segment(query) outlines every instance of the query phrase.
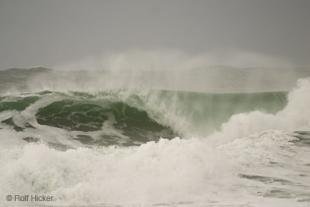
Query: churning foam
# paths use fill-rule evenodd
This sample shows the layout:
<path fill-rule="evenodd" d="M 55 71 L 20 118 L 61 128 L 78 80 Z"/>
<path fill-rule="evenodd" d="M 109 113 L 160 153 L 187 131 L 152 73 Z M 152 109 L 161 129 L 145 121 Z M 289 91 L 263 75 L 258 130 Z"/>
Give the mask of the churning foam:
<path fill-rule="evenodd" d="M 269 129 L 275 129 L 288 131 L 301 130 L 309 130 L 310 126 L 310 112 L 309 108 L 310 102 L 310 79 L 303 79 L 298 81 L 297 87 L 291 91 L 288 95 L 288 103 L 286 107 L 282 110 L 275 114 L 269 114 L 258 111 L 254 111 L 249 113 L 245 113 L 233 115 L 228 122 L 223 124 L 220 131 L 213 135 L 219 142 L 225 140 L 225 137 L 229 137 L 229 139 L 234 139 L 238 137 L 246 136 L 253 133 L 258 132 Z"/>

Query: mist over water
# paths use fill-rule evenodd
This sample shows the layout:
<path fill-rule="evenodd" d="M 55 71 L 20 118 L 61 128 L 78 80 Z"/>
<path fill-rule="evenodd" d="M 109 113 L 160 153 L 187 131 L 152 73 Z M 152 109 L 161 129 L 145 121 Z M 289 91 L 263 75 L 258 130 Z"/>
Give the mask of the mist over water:
<path fill-rule="evenodd" d="M 249 52 L 230 53 L 208 54 L 193 55 L 174 50 L 160 50 L 156 51 L 130 50 L 122 53 L 106 54 L 101 56 L 86 58 L 75 62 L 52 67 L 52 71 L 41 70 L 43 73 L 29 72 L 28 78 L 24 80 L 27 74 L 19 75 L 12 73 L 11 78 L 17 77 L 15 81 L 5 78 L 8 74 L 2 74 L 3 82 L 11 82 L 11 87 L 7 88 L 7 83 L 2 88 L 6 88 L 9 92 L 50 90 L 61 91 L 79 91 L 94 92 L 107 89 L 121 88 L 130 89 L 134 88 L 195 91 L 213 93 L 248 92 L 283 91 L 288 91 L 294 87 L 298 78 L 308 77 L 310 73 L 309 67 L 299 67 L 283 60 Z M 26 81 L 22 86 L 18 87 L 23 81 Z"/>
<path fill-rule="evenodd" d="M 15 69 L 0 72 L 1 83 L 0 100 L 0 196 L 4 197 L 9 192 L 16 194 L 52 194 L 58 199 L 51 205 L 151 206 L 308 206 L 310 201 L 310 164 L 308 158 L 310 154 L 309 142 L 310 136 L 310 91 L 309 68 L 293 66 L 278 59 L 248 53 L 220 56 L 203 55 L 191 56 L 177 51 L 131 51 L 125 53 L 84 60 L 79 63 L 59 66 L 52 70 L 39 68 L 29 70 Z"/>

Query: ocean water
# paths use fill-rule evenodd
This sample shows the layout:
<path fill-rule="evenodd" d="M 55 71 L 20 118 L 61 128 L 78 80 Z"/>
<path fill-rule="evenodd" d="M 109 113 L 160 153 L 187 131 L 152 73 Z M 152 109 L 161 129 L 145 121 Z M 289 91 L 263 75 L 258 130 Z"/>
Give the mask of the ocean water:
<path fill-rule="evenodd" d="M 17 70 L 1 76 L 0 111 L 0 203 L 4 206 L 24 206 L 28 205 L 57 206 L 228 206 L 310 206 L 310 80 L 306 78 L 298 81 L 293 89 L 288 91 L 217 93 L 157 89 L 114 87 L 99 87 L 85 88 L 84 81 L 80 82 L 73 78 L 76 85 L 54 79 L 44 83 L 38 82 L 38 78 L 25 81 L 25 73 Z M 51 195 L 56 199 L 51 202 L 36 202 L 8 201 L 4 198 L 8 195 Z M 35 69 L 30 75 L 46 72 L 41 69 Z"/>

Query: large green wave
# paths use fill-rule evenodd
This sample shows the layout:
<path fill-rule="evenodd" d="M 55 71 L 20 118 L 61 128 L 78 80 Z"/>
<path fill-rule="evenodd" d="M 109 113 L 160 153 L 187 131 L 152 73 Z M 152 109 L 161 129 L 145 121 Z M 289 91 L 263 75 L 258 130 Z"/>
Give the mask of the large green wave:
<path fill-rule="evenodd" d="M 73 138 L 85 144 L 107 145 L 116 144 L 115 140 L 126 139 L 122 144 L 129 145 L 143 143 L 152 140 L 157 140 L 161 137 L 170 138 L 177 136 L 181 136 L 187 133 L 194 135 L 208 134 L 216 130 L 234 114 L 257 110 L 270 113 L 274 113 L 282 109 L 287 103 L 286 96 L 286 92 L 242 93 L 220 94 L 209 94 L 193 92 L 175 91 L 109 91 L 94 94 L 77 92 L 64 93 L 54 92 L 44 92 L 19 96 L 6 96 L 0 97 L 0 112 L 11 111 L 18 111 L 20 113 L 28 108 L 45 99 L 49 100 L 48 104 L 39 105 L 34 115 L 36 122 L 40 125 L 55 127 L 72 132 L 76 132 Z M 2 124 L 7 125 L 18 131 L 28 130 L 27 128 L 35 128 L 32 124 L 27 123 L 22 126 L 14 121 L 14 116 L 1 121 Z M 99 139 L 91 136 L 96 132 L 99 132 Z"/>

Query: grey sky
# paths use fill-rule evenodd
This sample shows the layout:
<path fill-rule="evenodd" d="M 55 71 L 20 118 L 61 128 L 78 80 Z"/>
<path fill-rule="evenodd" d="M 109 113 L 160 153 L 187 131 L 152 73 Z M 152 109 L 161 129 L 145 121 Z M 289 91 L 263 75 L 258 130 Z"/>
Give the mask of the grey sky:
<path fill-rule="evenodd" d="M 300 65 L 309 65 L 310 61 L 310 0 L 304 0 L 168 0 L 109 0 L 82 0 L 0 0 L 0 69 L 13 67 L 50 66 L 81 59 L 87 56 L 126 50 L 131 48 L 146 49 L 155 49 L 166 48 L 179 49 L 188 53 L 202 53 L 216 51 L 234 50 L 249 51 L 282 58 Z"/>

